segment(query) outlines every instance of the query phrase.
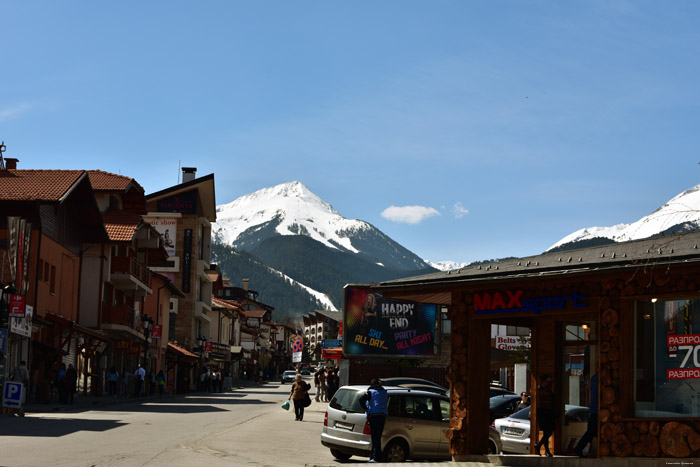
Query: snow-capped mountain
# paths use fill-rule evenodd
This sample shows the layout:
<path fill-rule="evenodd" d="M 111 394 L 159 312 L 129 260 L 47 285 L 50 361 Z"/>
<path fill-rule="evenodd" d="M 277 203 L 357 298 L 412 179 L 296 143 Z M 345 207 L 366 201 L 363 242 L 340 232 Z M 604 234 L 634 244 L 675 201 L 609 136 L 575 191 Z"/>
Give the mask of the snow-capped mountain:
<path fill-rule="evenodd" d="M 256 287 L 263 295 L 263 302 L 297 315 L 320 308 L 337 309 L 341 308 L 343 287 L 349 283 L 369 283 L 434 272 L 434 268 L 367 222 L 345 218 L 300 182 L 296 181 L 259 190 L 217 207 L 217 221 L 212 229 L 217 259 L 224 273 L 234 278 L 254 268 L 257 274 Z M 290 287 L 280 284 L 280 273 Z"/>
<path fill-rule="evenodd" d="M 648 238 L 660 234 L 668 234 L 697 229 L 700 224 L 700 184 L 681 193 L 652 213 L 631 224 L 620 224 L 610 227 L 592 227 L 581 229 L 565 237 L 550 247 L 547 251 L 566 244 L 599 238 L 606 238 L 613 241 L 618 242 Z"/>
<path fill-rule="evenodd" d="M 421 259 L 394 241 L 370 224 L 360 220 L 345 219 L 327 203 L 308 189 L 304 184 L 294 181 L 269 188 L 265 188 L 239 198 L 230 203 L 217 206 L 217 222 L 213 230 L 216 241 L 249 251 L 253 251 L 267 239 L 279 236 L 306 236 L 325 246 L 334 250 L 357 254 L 374 263 L 391 269 L 408 270 L 422 270 L 428 267 Z"/>
<path fill-rule="evenodd" d="M 433 262 L 429 260 L 425 260 L 426 264 L 438 270 L 443 271 L 447 271 L 459 269 L 463 268 L 469 265 L 471 263 L 463 262 L 449 261 L 445 261 Z"/>
<path fill-rule="evenodd" d="M 298 181 L 294 181 L 269 188 L 265 188 L 239 198 L 227 204 L 217 206 L 217 227 L 216 232 L 220 237 L 220 241 L 229 244 L 237 244 L 240 237 L 247 233 L 258 231 L 271 223 L 275 223 L 274 231 L 281 235 L 306 235 L 331 248 L 341 248 L 357 253 L 358 251 L 345 233 L 372 228 L 369 224 L 361 221 L 345 219 L 329 205 Z"/>

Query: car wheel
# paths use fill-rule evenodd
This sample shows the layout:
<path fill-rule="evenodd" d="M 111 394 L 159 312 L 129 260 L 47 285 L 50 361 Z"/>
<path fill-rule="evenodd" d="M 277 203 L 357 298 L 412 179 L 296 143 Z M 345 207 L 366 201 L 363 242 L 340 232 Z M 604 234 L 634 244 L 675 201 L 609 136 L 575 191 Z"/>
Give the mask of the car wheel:
<path fill-rule="evenodd" d="M 488 454 L 498 454 L 496 445 L 493 441 L 489 441 L 489 445 Z"/>
<path fill-rule="evenodd" d="M 403 462 L 407 459 L 408 455 L 408 448 L 405 442 L 401 440 L 393 440 L 385 447 L 384 454 L 384 461 L 394 463 L 399 462 Z"/>
<path fill-rule="evenodd" d="M 336 449 L 330 449 L 330 451 L 332 455 L 335 459 L 342 460 L 344 461 L 349 459 L 353 456 L 352 455 Z"/>

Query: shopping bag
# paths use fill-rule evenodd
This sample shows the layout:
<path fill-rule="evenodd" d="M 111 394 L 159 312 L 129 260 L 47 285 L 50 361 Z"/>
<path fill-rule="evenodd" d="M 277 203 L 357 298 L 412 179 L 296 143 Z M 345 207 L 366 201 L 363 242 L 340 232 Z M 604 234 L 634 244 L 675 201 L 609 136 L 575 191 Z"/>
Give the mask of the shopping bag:
<path fill-rule="evenodd" d="M 289 410 L 290 405 L 290 401 L 289 400 L 285 402 L 284 402 L 281 407 L 285 410 Z"/>

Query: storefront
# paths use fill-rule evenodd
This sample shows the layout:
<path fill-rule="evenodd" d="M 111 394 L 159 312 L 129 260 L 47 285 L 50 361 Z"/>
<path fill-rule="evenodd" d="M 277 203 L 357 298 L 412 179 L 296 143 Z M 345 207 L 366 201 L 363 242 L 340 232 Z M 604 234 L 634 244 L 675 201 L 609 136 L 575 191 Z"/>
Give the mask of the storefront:
<path fill-rule="evenodd" d="M 597 372 L 599 381 L 597 393 L 599 398 L 598 435 L 590 451 L 589 457 L 692 458 L 700 455 L 700 233 L 691 234 L 515 259 L 453 271 L 387 282 L 372 286 L 374 291 L 388 297 L 447 305 L 452 324 L 452 349 L 448 378 L 451 383 L 451 427 L 447 434 L 454 460 L 463 460 L 488 452 L 488 406 L 490 371 L 489 359 L 482 358 L 491 350 L 491 325 L 523 326 L 531 328 L 531 372 L 529 384 L 533 394 L 530 445 L 531 454 L 541 434 L 537 428 L 537 392 L 541 376 L 552 375 L 557 412 L 564 413 L 565 405 L 589 406 L 592 395 L 592 378 Z M 573 448 L 587 425 L 559 416 L 549 447 L 555 455 L 574 455 Z"/>

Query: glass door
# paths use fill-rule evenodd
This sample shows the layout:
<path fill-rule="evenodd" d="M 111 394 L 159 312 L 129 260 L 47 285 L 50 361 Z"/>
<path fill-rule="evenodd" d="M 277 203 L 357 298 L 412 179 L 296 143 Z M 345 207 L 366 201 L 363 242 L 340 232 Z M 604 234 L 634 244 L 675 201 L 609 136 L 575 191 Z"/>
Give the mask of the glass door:
<path fill-rule="evenodd" d="M 577 442 L 586 431 L 592 390 L 591 379 L 597 371 L 598 365 L 598 338 L 596 321 L 563 322 L 562 367 L 561 389 L 559 394 L 563 402 L 559 405 L 561 411 L 558 422 L 561 426 L 561 453 L 566 454 L 572 454 Z"/>

